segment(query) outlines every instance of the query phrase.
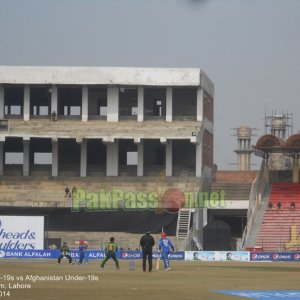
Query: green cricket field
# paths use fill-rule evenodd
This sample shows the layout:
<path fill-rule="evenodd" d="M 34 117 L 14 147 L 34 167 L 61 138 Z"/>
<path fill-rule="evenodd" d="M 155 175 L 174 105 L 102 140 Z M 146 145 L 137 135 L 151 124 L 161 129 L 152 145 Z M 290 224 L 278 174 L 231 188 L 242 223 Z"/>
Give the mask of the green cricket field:
<path fill-rule="evenodd" d="M 216 290 L 276 290 L 280 289 L 297 290 L 299 286 L 300 264 L 296 262 L 278 262 L 274 263 L 252 262 L 217 262 L 171 261 L 172 270 L 168 271 L 160 270 L 154 270 L 150 272 L 142 272 L 141 261 L 136 261 L 136 268 L 133 272 L 128 269 L 129 261 L 120 260 L 120 270 L 116 270 L 113 261 L 109 260 L 106 265 L 104 270 L 100 270 L 98 261 L 92 261 L 87 265 L 68 264 L 64 259 L 59 266 L 54 260 L 37 260 L 27 261 L 21 260 L 0 259 L 0 299 L 58 299 L 99 299 L 110 300 L 114 299 L 135 300 L 141 299 L 145 300 L 192 299 L 242 299 L 235 296 L 225 295 L 214 292 Z M 152 262 L 155 269 L 156 262 Z"/>

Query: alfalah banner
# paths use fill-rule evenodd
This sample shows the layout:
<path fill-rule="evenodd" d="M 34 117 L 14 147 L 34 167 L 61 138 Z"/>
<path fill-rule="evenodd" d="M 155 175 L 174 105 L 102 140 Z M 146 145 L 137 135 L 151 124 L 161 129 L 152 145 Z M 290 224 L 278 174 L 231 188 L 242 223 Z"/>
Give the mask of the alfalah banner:
<path fill-rule="evenodd" d="M 0 250 L 35 250 L 44 248 L 44 216 L 8 216 L 0 215 Z"/>
<path fill-rule="evenodd" d="M 250 255 L 250 261 L 281 261 L 279 262 L 288 261 L 300 261 L 300 252 L 251 252 Z"/>
<path fill-rule="evenodd" d="M 0 258 L 20 258 L 31 259 L 36 258 L 53 259 L 57 259 L 61 253 L 60 250 L 0 250 Z M 105 258 L 105 251 L 101 250 L 87 250 L 85 256 L 86 254 L 87 258 L 92 260 L 95 259 L 100 259 L 100 260 Z M 70 250 L 69 255 L 74 259 L 79 259 L 79 251 L 77 250 Z"/>
<path fill-rule="evenodd" d="M 57 259 L 60 254 L 60 250 L 0 250 L 0 258 L 17 258 L 34 259 L 32 258 Z M 117 257 L 120 259 L 131 260 L 142 259 L 142 251 L 117 251 Z M 90 260 L 94 260 L 98 259 L 101 260 L 105 258 L 105 250 L 86 250 L 85 256 Z M 184 251 L 176 251 L 178 252 L 171 253 L 169 258 L 172 260 L 184 260 L 185 256 Z M 72 258 L 76 260 L 77 258 L 79 261 L 79 250 L 72 249 L 69 253 Z M 156 251 L 153 255 L 154 260 L 158 255 Z"/>

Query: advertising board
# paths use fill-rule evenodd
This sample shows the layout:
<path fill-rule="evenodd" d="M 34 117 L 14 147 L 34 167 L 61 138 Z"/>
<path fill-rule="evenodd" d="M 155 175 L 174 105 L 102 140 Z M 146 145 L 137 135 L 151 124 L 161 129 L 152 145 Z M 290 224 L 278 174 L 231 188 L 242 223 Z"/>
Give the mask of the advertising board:
<path fill-rule="evenodd" d="M 0 215 L 0 250 L 36 250 L 44 248 L 44 216 L 8 216 Z"/>

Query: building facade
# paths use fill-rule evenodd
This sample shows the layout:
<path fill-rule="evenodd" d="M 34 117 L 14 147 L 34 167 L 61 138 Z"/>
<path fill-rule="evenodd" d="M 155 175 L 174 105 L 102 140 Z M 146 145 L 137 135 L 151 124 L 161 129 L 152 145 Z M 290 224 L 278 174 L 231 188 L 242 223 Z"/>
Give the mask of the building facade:
<path fill-rule="evenodd" d="M 125 68 L 83 67 L 26 67 L 0 66 L 0 175 L 10 175 L 37 176 L 43 172 L 53 177 L 63 175 L 84 177 L 89 176 L 152 176 L 165 170 L 166 176 L 179 176 L 184 170 L 191 176 L 201 177 L 205 167 L 213 169 L 213 123 L 214 85 L 201 69 Z"/>

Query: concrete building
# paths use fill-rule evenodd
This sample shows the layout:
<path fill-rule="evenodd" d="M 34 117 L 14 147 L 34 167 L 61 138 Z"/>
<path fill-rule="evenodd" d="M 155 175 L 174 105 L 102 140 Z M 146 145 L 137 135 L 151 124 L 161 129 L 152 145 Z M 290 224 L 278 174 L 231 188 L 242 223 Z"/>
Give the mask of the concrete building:
<path fill-rule="evenodd" d="M 241 237 L 247 212 L 251 184 L 256 173 L 246 172 L 217 172 L 212 183 L 214 124 L 214 85 L 201 69 L 127 68 L 77 67 L 16 67 L 0 66 L 0 206 L 3 215 L 47 215 L 48 237 L 69 240 L 70 232 L 80 232 L 89 240 L 96 239 L 97 233 L 119 231 L 139 234 L 147 228 L 159 234 L 162 227 L 171 235 L 175 235 L 184 242 L 188 240 L 201 244 L 204 225 L 215 220 L 223 220 L 229 224 L 235 237 Z M 114 189 L 120 189 L 129 195 L 139 192 L 149 194 L 154 191 L 161 202 L 181 198 L 182 192 L 187 193 L 189 208 L 180 209 L 178 214 L 170 212 L 162 215 L 152 209 L 127 211 L 116 209 L 110 212 L 107 194 Z M 87 193 L 83 196 L 84 204 L 75 213 L 70 198 L 66 197 L 64 191 L 66 186 L 83 189 Z M 88 210 L 87 207 L 92 196 L 99 196 L 95 211 Z M 248 156 L 250 141 L 246 143 L 240 150 Z M 179 242 L 176 247 L 181 250 Z"/>
<path fill-rule="evenodd" d="M 213 117 L 214 85 L 201 69 L 181 69 L 78 67 L 24 67 L 0 66 L 0 117 L 1 121 L 0 142 L 0 175 L 10 175 L 37 176 L 43 172 L 55 177 L 62 175 L 79 176 L 149 176 L 166 170 L 166 176 L 178 176 L 184 169 L 192 176 L 201 177 L 205 167 L 211 169 L 213 165 Z M 50 117 L 53 112 L 57 117 L 57 121 Z"/>

